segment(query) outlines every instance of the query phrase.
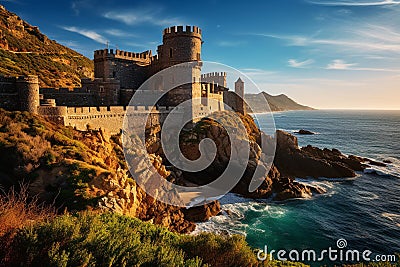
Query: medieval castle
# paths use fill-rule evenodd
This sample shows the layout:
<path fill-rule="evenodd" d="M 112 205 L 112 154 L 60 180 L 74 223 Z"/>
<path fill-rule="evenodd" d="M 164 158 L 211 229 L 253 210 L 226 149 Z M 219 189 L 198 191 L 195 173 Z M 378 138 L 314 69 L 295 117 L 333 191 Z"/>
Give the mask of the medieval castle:
<path fill-rule="evenodd" d="M 171 109 L 184 101 L 197 98 L 206 99 L 205 101 L 200 101 L 189 110 L 184 111 L 194 117 L 205 116 L 211 113 L 224 110 L 224 103 L 237 112 L 245 113 L 244 100 L 244 82 L 239 78 L 235 85 L 235 92 L 228 91 L 225 72 L 201 74 L 202 64 L 201 60 L 202 36 L 201 29 L 195 26 L 174 26 L 163 30 L 163 43 L 157 47 L 157 55 L 152 55 L 151 51 L 136 53 L 110 49 L 98 50 L 94 52 L 94 79 L 81 79 L 82 87 L 71 90 L 62 88 L 39 88 L 38 76 L 20 77 L 0 77 L 0 108 L 11 110 L 27 111 L 41 115 L 66 126 L 72 126 L 79 130 L 85 130 L 89 127 L 96 128 L 102 128 L 112 133 L 118 133 L 122 127 L 126 109 L 133 95 L 137 93 L 142 84 L 152 76 L 160 71 L 182 63 L 191 63 L 184 72 L 192 77 L 190 77 L 193 82 L 170 91 L 154 106 L 148 106 L 144 103 L 134 103 L 134 110 L 138 113 L 151 110 L 151 117 L 148 123 L 153 124 L 162 123 L 163 118 L 167 116 Z M 152 90 L 160 90 L 164 85 L 164 81 L 160 81 Z M 206 101 L 211 99 L 215 101 Z"/>

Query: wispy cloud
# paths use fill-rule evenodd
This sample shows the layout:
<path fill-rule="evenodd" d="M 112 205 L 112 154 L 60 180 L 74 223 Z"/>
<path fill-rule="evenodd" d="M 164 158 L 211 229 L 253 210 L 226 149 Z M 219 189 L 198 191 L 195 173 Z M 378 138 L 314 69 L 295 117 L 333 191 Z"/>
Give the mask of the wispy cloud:
<path fill-rule="evenodd" d="M 335 61 L 334 59 L 331 63 L 327 65 L 326 69 L 337 70 L 347 70 L 351 68 L 353 66 L 358 65 L 354 63 L 347 63 L 343 60 L 337 59 Z"/>
<path fill-rule="evenodd" d="M 289 61 L 288 59 L 288 63 L 290 67 L 297 68 L 303 68 L 315 62 L 313 61 L 315 60 L 310 59 L 303 61 L 298 61 L 294 59 L 290 59 Z"/>
<path fill-rule="evenodd" d="M 131 33 L 126 32 L 118 29 L 108 29 L 104 31 L 106 34 L 116 37 L 136 37 L 138 36 Z"/>
<path fill-rule="evenodd" d="M 358 51 L 374 51 L 393 52 L 400 53 L 400 42 L 398 41 L 400 37 L 399 33 L 397 33 L 386 28 L 382 27 L 386 30 L 376 28 L 373 32 L 371 27 L 368 31 L 368 29 L 355 29 L 352 37 L 347 39 L 339 39 L 321 38 L 298 35 L 287 35 L 265 34 L 257 34 L 255 35 L 271 38 L 278 39 L 286 41 L 288 46 L 335 46 Z"/>
<path fill-rule="evenodd" d="M 136 25 L 140 24 L 147 23 L 159 26 L 166 26 L 183 24 L 180 18 L 174 17 L 164 17 L 160 14 L 160 10 L 154 9 L 156 10 L 150 9 L 149 10 L 143 9 L 137 9 L 133 10 L 118 10 L 106 12 L 103 16 L 108 19 L 115 20 L 123 23 L 129 25 Z"/>
<path fill-rule="evenodd" d="M 400 1 L 388 0 L 384 0 L 382 1 L 366 1 L 362 2 L 358 1 L 307 1 L 310 3 L 319 5 L 330 6 L 352 6 L 356 7 L 371 6 L 388 6 L 399 5 Z"/>
<path fill-rule="evenodd" d="M 277 74 L 277 72 L 275 71 L 261 69 L 255 68 L 244 68 L 240 70 L 240 71 L 247 75 L 247 76 L 255 78 L 257 76 L 261 76 L 263 77 Z"/>
<path fill-rule="evenodd" d="M 384 72 L 391 72 L 400 73 L 400 69 L 382 68 L 374 68 L 362 67 L 358 67 L 359 64 L 355 63 L 347 63 L 346 61 L 339 59 L 335 59 L 337 60 L 334 60 L 326 66 L 326 69 L 331 70 L 342 70 L 361 71 L 365 71 Z"/>
<path fill-rule="evenodd" d="M 99 43 L 103 44 L 107 43 L 107 39 L 100 34 L 92 30 L 89 30 L 76 27 L 72 26 L 63 26 L 61 28 L 67 31 L 73 32 L 79 34 L 95 41 Z"/>

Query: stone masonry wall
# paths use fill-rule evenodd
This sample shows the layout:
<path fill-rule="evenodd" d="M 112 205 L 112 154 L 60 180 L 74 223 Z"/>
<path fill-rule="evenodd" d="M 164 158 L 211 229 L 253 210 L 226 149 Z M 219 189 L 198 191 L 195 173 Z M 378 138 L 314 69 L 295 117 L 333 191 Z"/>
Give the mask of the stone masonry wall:
<path fill-rule="evenodd" d="M 131 110 L 127 113 L 127 107 L 119 106 L 113 106 L 109 107 L 39 107 L 39 114 L 46 117 L 54 122 L 73 127 L 79 130 L 84 131 L 88 129 L 97 129 L 101 128 L 110 134 L 119 134 L 123 126 L 125 116 L 138 116 L 139 118 L 138 122 L 145 120 L 139 117 L 149 114 L 147 120 L 146 127 L 156 126 L 163 123 L 170 111 L 170 110 L 165 107 L 159 107 L 157 110 L 152 107 L 136 106 L 138 107 L 129 107 Z M 138 123 L 141 125 L 137 125 L 137 129 L 141 130 L 143 128 L 143 124 Z M 183 111 L 182 111 L 182 118 L 184 113 Z M 136 128 L 136 125 L 131 126 Z"/>

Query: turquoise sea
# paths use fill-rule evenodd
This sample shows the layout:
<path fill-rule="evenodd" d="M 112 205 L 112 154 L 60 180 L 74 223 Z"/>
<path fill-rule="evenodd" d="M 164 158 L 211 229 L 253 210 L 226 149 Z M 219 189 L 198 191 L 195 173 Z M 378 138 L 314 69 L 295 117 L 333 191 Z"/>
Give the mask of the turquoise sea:
<path fill-rule="evenodd" d="M 351 179 L 304 179 L 299 181 L 306 183 L 316 184 L 326 189 L 328 193 L 309 199 L 296 199 L 280 203 L 268 201 L 254 201 L 230 194 L 221 199 L 223 209 L 231 212 L 213 218 L 208 222 L 199 224 L 198 230 L 245 234 L 249 245 L 260 249 L 267 245 L 269 249 L 277 250 L 282 249 L 313 249 L 319 251 L 335 246 L 338 239 L 346 239 L 348 249 L 369 250 L 376 254 L 389 255 L 400 251 L 400 111 L 322 111 L 299 111 L 274 113 L 276 128 L 292 132 L 305 128 L 318 134 L 310 136 L 298 136 L 300 145 L 304 146 L 309 144 L 322 148 L 336 148 L 347 154 L 353 154 L 378 160 L 389 160 L 393 162 L 386 167 L 375 167 Z M 256 115 L 261 129 L 265 128 L 266 115 Z"/>

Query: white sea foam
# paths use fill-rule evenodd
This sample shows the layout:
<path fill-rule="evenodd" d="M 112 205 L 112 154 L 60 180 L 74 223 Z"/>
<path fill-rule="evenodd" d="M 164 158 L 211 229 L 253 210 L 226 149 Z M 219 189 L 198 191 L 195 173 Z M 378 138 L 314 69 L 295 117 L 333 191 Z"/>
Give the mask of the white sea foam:
<path fill-rule="evenodd" d="M 374 174 L 380 176 L 392 176 L 398 178 L 400 178 L 400 160 L 396 158 L 386 155 L 380 155 L 379 157 L 378 155 L 376 161 L 381 161 L 388 160 L 392 163 L 386 163 L 387 167 L 379 166 L 374 166 L 372 165 L 366 169 L 364 171 L 365 174 Z"/>
<path fill-rule="evenodd" d="M 375 166 L 366 168 L 364 171 L 365 174 L 374 174 L 380 176 L 392 176 L 398 178 L 400 178 L 400 166 L 398 166 L 390 164 L 386 167 Z"/>
<path fill-rule="evenodd" d="M 259 217 L 280 218 L 285 216 L 286 211 L 283 207 L 262 201 L 258 202 L 238 196 L 234 194 L 228 194 L 220 200 L 221 204 L 222 214 L 211 218 L 209 221 L 202 223 L 198 223 L 196 229 L 192 234 L 198 234 L 202 232 L 214 232 L 222 234 L 238 234 L 245 235 L 249 228 L 255 231 L 263 232 L 265 231 L 254 226 L 258 224 L 262 224 L 263 221 L 257 220 L 250 225 L 243 222 L 246 217 L 246 212 L 254 212 L 259 214 Z"/>

